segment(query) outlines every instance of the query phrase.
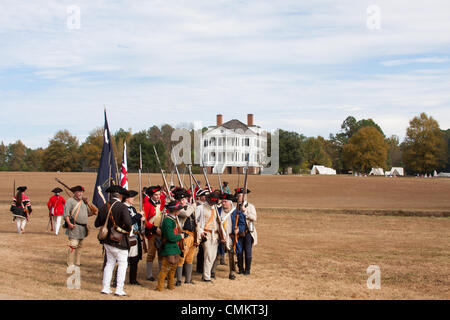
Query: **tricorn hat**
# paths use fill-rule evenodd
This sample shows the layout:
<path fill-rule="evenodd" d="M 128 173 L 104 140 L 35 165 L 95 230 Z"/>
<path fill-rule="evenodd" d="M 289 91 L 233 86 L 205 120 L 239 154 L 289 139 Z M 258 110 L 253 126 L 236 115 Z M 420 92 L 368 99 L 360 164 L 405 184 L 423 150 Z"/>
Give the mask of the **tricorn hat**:
<path fill-rule="evenodd" d="M 190 194 L 184 189 L 180 189 L 182 190 L 178 190 L 174 192 L 174 198 L 177 200 L 181 200 L 183 198 L 189 198 L 190 196 Z"/>
<path fill-rule="evenodd" d="M 239 188 L 235 189 L 235 194 L 245 193 L 244 192 L 244 188 Z M 250 189 L 247 188 L 247 194 L 249 194 L 251 192 Z"/>
<path fill-rule="evenodd" d="M 172 212 L 174 211 L 181 210 L 183 207 L 180 202 L 179 202 L 175 200 L 168 203 L 165 207 L 168 211 Z"/>
<path fill-rule="evenodd" d="M 206 189 L 199 189 L 196 194 L 197 197 L 203 196 L 207 196 L 205 195 L 209 194 L 209 191 Z"/>
<path fill-rule="evenodd" d="M 73 192 L 77 192 L 81 191 L 83 192 L 85 191 L 84 187 L 80 186 L 74 186 L 76 187 L 72 187 L 70 190 Z"/>
<path fill-rule="evenodd" d="M 63 190 L 61 188 L 57 187 L 55 188 L 50 192 L 57 193 L 61 193 Z"/>
<path fill-rule="evenodd" d="M 27 190 L 27 187 L 25 186 L 19 186 L 17 189 L 17 191 L 25 192 L 23 191 Z"/>
<path fill-rule="evenodd" d="M 126 195 L 127 191 L 126 189 L 118 185 L 112 185 L 106 189 L 105 192 L 110 193 L 118 193 L 122 195 Z"/>
<path fill-rule="evenodd" d="M 224 200 L 228 200 L 231 201 L 236 202 L 236 198 L 232 195 L 227 193 L 224 193 L 220 194 L 220 199 Z"/>
<path fill-rule="evenodd" d="M 126 190 L 123 194 L 125 198 L 132 198 L 139 194 L 137 191 L 133 190 Z"/>
<path fill-rule="evenodd" d="M 156 192 L 161 190 L 161 186 L 157 185 L 158 186 L 151 186 L 146 189 L 146 194 L 150 196 L 151 196 Z"/>
<path fill-rule="evenodd" d="M 216 203 L 217 204 L 220 197 L 220 194 L 216 192 L 213 192 L 209 194 L 206 197 L 207 201 L 212 203 Z"/>

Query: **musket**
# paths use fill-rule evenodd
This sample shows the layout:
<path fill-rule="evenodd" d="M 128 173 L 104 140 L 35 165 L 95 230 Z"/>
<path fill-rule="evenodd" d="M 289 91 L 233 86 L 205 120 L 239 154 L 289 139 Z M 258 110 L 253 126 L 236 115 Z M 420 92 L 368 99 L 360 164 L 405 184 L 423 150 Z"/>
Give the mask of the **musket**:
<path fill-rule="evenodd" d="M 189 181 L 191 193 L 191 203 L 194 203 L 195 199 L 194 190 L 192 174 L 191 169 L 191 165 L 188 165 L 189 177 Z"/>
<path fill-rule="evenodd" d="M 180 187 L 183 188 L 184 188 L 184 186 L 180 176 L 179 171 L 177 165 L 173 162 L 172 153 L 173 155 L 173 150 L 172 148 L 171 159 L 173 164 L 175 168 L 177 177 L 179 184 Z"/>
<path fill-rule="evenodd" d="M 199 184 L 198 184 L 197 180 L 193 174 L 190 168 L 189 173 L 190 175 L 194 181 L 196 185 L 200 190 L 201 188 Z"/>
<path fill-rule="evenodd" d="M 222 193 L 223 193 L 222 184 L 220 176 L 220 174 L 221 173 L 217 172 L 218 179 L 219 187 Z"/>
<path fill-rule="evenodd" d="M 188 165 L 189 175 L 189 179 L 191 194 L 191 204 L 194 204 L 195 201 L 194 188 L 192 181 L 193 179 L 191 169 L 191 165 Z M 197 240 L 198 236 L 197 231 L 197 221 L 194 217 L 194 245 L 197 246 L 198 246 L 198 242 Z M 194 214 L 195 216 L 195 213 Z"/>
<path fill-rule="evenodd" d="M 96 215 L 98 212 L 98 208 L 93 204 L 89 203 L 87 199 L 84 198 L 83 200 L 85 203 L 89 208 L 93 215 Z M 68 195 L 69 197 L 73 196 L 73 193 L 67 185 L 62 182 L 62 181 L 55 177 L 55 180 L 59 183 L 64 187 L 65 191 Z M 68 192 L 68 189 L 72 194 L 71 196 Z M 106 201 L 105 202 L 106 204 Z"/>
<path fill-rule="evenodd" d="M 142 158 L 141 145 L 139 145 L 140 158 L 139 177 L 139 207 L 141 213 L 142 211 Z M 138 232 L 142 239 L 143 245 L 143 249 L 144 253 L 147 253 L 148 250 L 145 235 L 141 232 L 140 231 Z"/>
<path fill-rule="evenodd" d="M 219 216 L 219 212 L 218 209 L 217 204 L 214 204 L 214 208 L 217 214 L 216 215 L 216 219 L 219 225 L 219 235 L 221 239 L 221 240 L 225 241 L 226 237 L 226 233 L 223 227 L 222 221 L 221 220 Z M 206 169 L 202 163 L 203 174 L 208 188 L 210 193 L 214 192 L 213 191 L 209 182 L 209 180 L 207 176 Z"/>
<path fill-rule="evenodd" d="M 167 191 L 169 199 L 172 199 L 172 195 L 170 193 L 170 188 L 168 186 L 167 181 L 165 176 L 164 171 L 162 168 L 162 166 L 157 152 L 155 146 L 153 146 L 154 151 L 156 156 L 157 161 L 160 168 L 161 173 L 164 185 Z"/>
<path fill-rule="evenodd" d="M 176 172 L 179 184 L 181 188 L 184 188 L 184 185 L 181 179 L 177 166 L 175 165 Z"/>
<path fill-rule="evenodd" d="M 244 186 L 242 202 L 239 209 L 242 213 L 242 209 L 244 205 L 247 192 L 248 173 L 249 159 L 247 162 L 244 181 Z M 239 213 L 237 210 L 236 215 L 235 227 L 233 231 L 235 240 L 233 245 L 234 251 L 235 252 L 238 239 L 238 237 L 236 233 L 235 232 L 236 227 L 237 229 L 239 217 Z"/>

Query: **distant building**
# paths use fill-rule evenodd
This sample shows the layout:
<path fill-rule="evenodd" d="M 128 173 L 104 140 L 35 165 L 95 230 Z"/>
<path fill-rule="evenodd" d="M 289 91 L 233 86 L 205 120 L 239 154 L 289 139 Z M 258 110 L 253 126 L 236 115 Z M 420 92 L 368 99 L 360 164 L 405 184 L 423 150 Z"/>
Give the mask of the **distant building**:
<path fill-rule="evenodd" d="M 223 116 L 218 114 L 216 120 L 216 125 L 208 127 L 208 131 L 204 132 L 202 138 L 201 151 L 203 162 L 209 173 L 224 173 L 229 174 L 244 173 L 248 158 L 249 160 L 249 174 L 260 174 L 263 170 L 265 155 L 265 150 L 267 150 L 267 138 L 266 131 L 259 126 L 254 125 L 254 118 L 253 114 L 247 114 L 247 125 L 236 119 L 223 123 Z"/>

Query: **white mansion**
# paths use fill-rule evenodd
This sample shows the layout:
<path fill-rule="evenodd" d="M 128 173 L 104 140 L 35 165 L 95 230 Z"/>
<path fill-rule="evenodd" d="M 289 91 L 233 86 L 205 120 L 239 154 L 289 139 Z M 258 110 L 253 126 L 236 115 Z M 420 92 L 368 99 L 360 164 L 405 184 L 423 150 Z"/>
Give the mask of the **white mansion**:
<path fill-rule="evenodd" d="M 248 158 L 249 160 L 249 174 L 257 174 L 261 173 L 266 155 L 267 145 L 267 136 L 266 131 L 253 124 L 253 114 L 247 114 L 247 125 L 235 119 L 222 123 L 223 116 L 218 113 L 217 118 L 216 126 L 211 126 L 203 133 L 201 147 L 201 153 L 203 158 L 203 162 L 209 173 L 244 173 Z"/>

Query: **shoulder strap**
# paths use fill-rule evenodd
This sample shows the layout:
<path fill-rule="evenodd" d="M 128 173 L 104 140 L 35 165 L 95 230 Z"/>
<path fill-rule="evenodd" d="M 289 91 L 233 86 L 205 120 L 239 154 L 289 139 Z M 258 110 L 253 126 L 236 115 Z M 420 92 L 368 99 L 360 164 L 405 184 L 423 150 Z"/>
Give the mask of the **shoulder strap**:
<path fill-rule="evenodd" d="M 109 208 L 107 216 L 105 221 L 104 225 L 105 227 L 108 221 L 113 207 L 117 202 L 117 201 L 113 203 Z M 107 208 L 109 205 L 109 201 L 107 204 Z"/>
<path fill-rule="evenodd" d="M 76 208 L 76 212 L 74 218 L 74 223 L 75 223 L 77 216 L 81 207 L 81 201 L 79 201 L 77 205 L 74 208 L 71 213 L 71 217 L 73 217 L 73 214 Z"/>

